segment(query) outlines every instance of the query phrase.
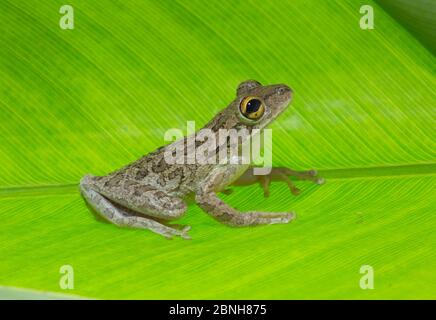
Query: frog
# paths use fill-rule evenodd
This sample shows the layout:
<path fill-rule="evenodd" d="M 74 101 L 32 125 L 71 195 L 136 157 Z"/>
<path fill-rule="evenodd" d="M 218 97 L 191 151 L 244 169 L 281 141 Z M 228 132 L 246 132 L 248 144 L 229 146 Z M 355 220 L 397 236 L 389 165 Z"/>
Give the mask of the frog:
<path fill-rule="evenodd" d="M 226 203 L 218 194 L 231 192 L 231 187 L 259 184 L 263 191 L 263 196 L 268 198 L 271 181 L 285 182 L 294 196 L 300 193 L 293 180 L 307 180 L 317 184 L 324 184 L 324 179 L 319 176 L 317 170 L 298 171 L 285 167 L 272 167 L 267 174 L 256 174 L 256 166 L 245 161 L 221 163 L 169 163 L 165 155 L 176 144 L 187 145 L 189 136 L 179 140 L 165 145 L 129 164 L 104 176 L 96 176 L 88 173 L 80 180 L 79 189 L 86 203 L 96 216 L 119 227 L 147 229 L 168 239 L 176 237 L 191 239 L 188 232 L 192 227 L 173 223 L 187 212 L 188 206 L 192 200 L 207 214 L 222 224 L 232 227 L 245 227 L 289 223 L 297 217 L 294 211 L 272 212 L 250 211 L 240 211 Z M 249 133 L 245 140 L 238 139 L 237 144 L 245 143 L 251 139 L 255 132 L 261 132 L 288 108 L 293 98 L 293 90 L 286 84 L 263 85 L 255 80 L 245 80 L 237 86 L 235 98 L 202 128 L 218 134 L 221 129 L 244 129 Z M 228 139 L 224 148 L 230 148 Z"/>

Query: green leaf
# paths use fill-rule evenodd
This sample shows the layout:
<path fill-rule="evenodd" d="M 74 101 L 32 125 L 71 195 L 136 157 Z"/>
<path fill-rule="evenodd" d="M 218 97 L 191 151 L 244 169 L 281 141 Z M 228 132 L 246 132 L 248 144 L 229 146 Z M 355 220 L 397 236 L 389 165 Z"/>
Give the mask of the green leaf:
<path fill-rule="evenodd" d="M 425 45 L 429 48 L 434 55 L 436 52 L 436 43 L 435 39 L 436 29 L 436 23 L 435 19 L 436 11 L 436 3 L 431 0 L 417 0 L 413 1 L 403 0 L 378 0 L 377 2 L 390 14 L 421 41 Z"/>
<path fill-rule="evenodd" d="M 436 256 L 434 252 L 436 148 L 435 113 L 435 57 L 398 22 L 371 0 L 364 3 L 374 6 L 375 30 L 360 30 L 359 1 L 133 1 L 70 1 L 75 11 L 75 29 L 66 31 L 58 28 L 60 1 L 3 1 L 0 5 L 0 188 L 0 285 L 64 293 L 93 298 L 270 298 L 277 299 L 300 298 L 415 298 L 434 299 Z M 294 198 L 284 184 L 274 184 L 267 200 L 257 186 L 239 188 L 223 199 L 239 209 L 296 210 L 299 219 L 288 225 L 235 229 L 218 224 L 193 204 L 180 223 L 191 224 L 193 241 L 168 241 L 144 230 L 123 230 L 95 221 L 77 192 L 77 182 L 85 173 L 103 174 L 116 169 L 162 145 L 164 132 L 170 128 L 185 128 L 187 120 L 195 120 L 198 129 L 233 99 L 238 83 L 251 77 L 265 83 L 286 83 L 294 89 L 295 101 L 273 125 L 273 165 L 303 169 L 318 168 L 328 181 L 323 187 L 301 182 L 302 195 Z M 69 292 L 59 289 L 60 266 L 68 264 L 75 268 L 75 289 Z M 375 273 L 375 290 L 363 290 L 359 287 L 360 267 L 371 264 Z"/>

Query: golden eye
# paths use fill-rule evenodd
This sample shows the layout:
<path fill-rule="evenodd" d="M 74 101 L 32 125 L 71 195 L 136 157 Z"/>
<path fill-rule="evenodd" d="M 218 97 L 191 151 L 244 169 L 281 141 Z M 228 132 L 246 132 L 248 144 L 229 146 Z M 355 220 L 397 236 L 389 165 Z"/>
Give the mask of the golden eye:
<path fill-rule="evenodd" d="M 253 97 L 246 97 L 241 101 L 240 106 L 240 111 L 242 115 L 248 119 L 253 120 L 257 120 L 261 118 L 265 111 L 265 107 L 263 103 L 259 98 Z"/>

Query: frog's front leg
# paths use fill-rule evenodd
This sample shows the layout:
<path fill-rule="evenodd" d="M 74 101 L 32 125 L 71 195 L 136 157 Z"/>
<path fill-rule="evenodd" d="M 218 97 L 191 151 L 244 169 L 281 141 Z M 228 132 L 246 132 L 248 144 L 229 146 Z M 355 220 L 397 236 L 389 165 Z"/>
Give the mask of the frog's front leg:
<path fill-rule="evenodd" d="M 215 169 L 199 187 L 196 193 L 195 199 L 197 204 L 207 213 L 222 223 L 232 226 L 238 227 L 259 225 L 270 224 L 287 223 L 295 218 L 295 214 L 292 212 L 257 212 L 255 211 L 241 212 L 233 208 L 224 202 L 217 196 L 215 192 L 222 188 L 225 183 L 230 177 L 232 173 L 225 169 L 223 170 Z"/>
<path fill-rule="evenodd" d="M 87 202 L 97 213 L 110 222 L 121 227 L 148 229 L 169 239 L 170 239 L 174 236 L 179 236 L 185 239 L 191 239 L 187 233 L 190 229 L 190 226 L 185 226 L 180 229 L 174 228 L 149 217 L 143 216 L 144 212 L 135 211 L 109 198 L 110 193 L 102 194 L 98 185 L 93 182 L 92 176 L 85 176 L 80 183 L 80 187 L 81 193 Z M 173 216 L 168 216 L 167 221 L 175 217 Z M 162 210 L 162 214 L 164 214 L 166 210 Z M 164 217 L 158 217 L 162 219 Z"/>
<path fill-rule="evenodd" d="M 256 183 L 259 183 L 262 188 L 264 192 L 264 196 L 267 197 L 269 196 L 269 186 L 272 181 L 278 181 L 285 182 L 288 186 L 290 190 L 294 195 L 298 195 L 301 191 L 296 187 L 294 183 L 289 177 L 292 176 L 300 180 L 306 180 L 311 181 L 319 185 L 324 183 L 325 181 L 323 178 L 319 177 L 316 170 L 302 171 L 296 171 L 288 168 L 282 167 L 273 167 L 268 175 L 254 175 L 254 168 L 250 168 L 237 180 L 232 184 L 237 186 L 248 185 Z"/>

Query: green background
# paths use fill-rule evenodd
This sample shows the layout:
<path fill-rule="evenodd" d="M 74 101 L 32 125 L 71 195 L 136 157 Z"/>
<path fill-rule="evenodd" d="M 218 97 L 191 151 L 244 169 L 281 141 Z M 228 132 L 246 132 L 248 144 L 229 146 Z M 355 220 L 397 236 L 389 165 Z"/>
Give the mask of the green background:
<path fill-rule="evenodd" d="M 410 16 L 387 11 L 373 1 L 138 1 L 69 1 L 75 10 L 75 30 L 59 29 L 61 1 L 3 1 L 0 5 L 0 285 L 73 294 L 91 298 L 204 299 L 285 299 L 330 298 L 339 299 L 436 298 L 435 208 L 436 158 L 435 58 L 426 42 L 407 30 Z M 252 78 L 264 83 L 286 83 L 294 89 L 294 103 L 273 125 L 273 165 L 304 169 L 317 168 L 328 181 L 323 187 L 301 182 L 302 195 L 294 198 L 284 184 L 273 184 L 270 198 L 264 199 L 258 186 L 239 188 L 223 198 L 238 209 L 295 210 L 299 217 L 291 224 L 242 229 L 234 229 L 218 224 L 193 204 L 181 222 L 192 225 L 192 242 L 179 239 L 169 241 L 143 230 L 124 230 L 94 220 L 77 191 L 77 182 L 85 173 L 103 174 L 116 169 L 162 145 L 164 132 L 170 128 L 185 128 L 188 119 L 202 126 L 233 99 L 238 82 Z M 59 268 L 68 263 L 75 271 L 75 290 L 64 291 L 59 288 Z M 374 6 L 375 30 L 361 30 L 359 7 L 365 3 Z M 375 290 L 362 290 L 359 286 L 361 265 L 373 266 L 375 274 Z M 427 1 L 418 1 L 422 13 L 435 12 L 434 5 Z"/>

